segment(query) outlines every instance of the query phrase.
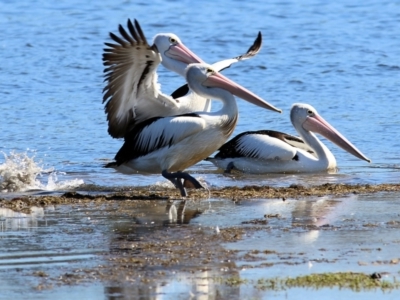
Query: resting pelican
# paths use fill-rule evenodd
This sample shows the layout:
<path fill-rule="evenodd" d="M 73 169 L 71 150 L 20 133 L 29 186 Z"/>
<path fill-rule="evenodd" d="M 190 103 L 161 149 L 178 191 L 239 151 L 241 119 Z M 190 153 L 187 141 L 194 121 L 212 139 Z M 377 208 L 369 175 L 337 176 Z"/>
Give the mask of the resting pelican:
<path fill-rule="evenodd" d="M 120 24 L 119 29 L 121 37 L 110 32 L 110 36 L 117 44 L 105 43 L 103 58 L 106 85 L 104 89 L 103 101 L 108 121 L 108 133 L 115 138 L 121 138 L 138 123 L 156 116 L 169 116 L 198 111 L 210 111 L 211 100 L 201 97 L 190 91 L 186 85 L 179 88 L 170 96 L 163 94 L 157 81 L 156 69 L 160 63 L 168 69 L 175 72 L 184 77 L 187 65 L 191 63 L 203 63 L 201 59 L 184 45 L 176 35 L 169 33 L 155 35 L 153 46 L 149 45 L 137 20 L 133 23 L 128 19 L 128 33 Z M 258 53 L 261 47 L 262 40 L 260 32 L 254 43 L 244 55 L 218 62 L 213 65 L 217 71 L 227 68 L 233 63 L 250 58 Z"/>
<path fill-rule="evenodd" d="M 160 173 L 180 190 L 182 196 L 188 196 L 181 180 L 188 180 L 196 188 L 202 188 L 201 184 L 189 174 L 182 171 L 204 159 L 215 151 L 227 140 L 234 130 L 238 119 L 238 110 L 234 95 L 263 108 L 279 112 L 282 112 L 259 97 L 214 70 L 207 64 L 192 64 L 187 67 L 186 78 L 190 88 L 196 93 L 203 97 L 222 101 L 222 108 L 216 112 L 199 112 L 167 117 L 157 117 L 149 119 L 135 126 L 125 137 L 125 142 L 115 157 L 115 161 L 106 165 L 124 173 Z"/>
<path fill-rule="evenodd" d="M 361 159 L 370 162 L 370 160 L 364 155 L 342 135 L 318 114 L 316 110 L 310 105 L 297 103 L 292 106 L 290 114 L 291 121 L 296 130 L 302 138 L 300 138 L 280 132 L 266 130 L 245 132 L 240 134 L 222 146 L 214 158 L 208 158 L 214 165 L 228 172 L 234 169 L 244 172 L 257 174 L 268 173 L 285 173 L 318 172 L 337 169 L 336 159 L 327 147 L 317 138 L 313 132 L 318 133 L 330 140 L 338 146 Z"/>

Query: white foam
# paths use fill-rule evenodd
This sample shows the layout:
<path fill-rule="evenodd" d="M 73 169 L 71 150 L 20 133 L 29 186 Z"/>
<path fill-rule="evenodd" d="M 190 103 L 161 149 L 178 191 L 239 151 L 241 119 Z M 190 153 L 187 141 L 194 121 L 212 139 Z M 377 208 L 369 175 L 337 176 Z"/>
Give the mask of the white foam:
<path fill-rule="evenodd" d="M 153 190 L 173 189 L 175 189 L 175 186 L 172 184 L 173 183 L 167 180 L 163 180 L 165 181 L 157 181 L 155 184 L 151 185 L 150 184 L 150 189 Z"/>
<path fill-rule="evenodd" d="M 35 155 L 30 156 L 26 153 L 18 153 L 12 152 L 8 155 L 3 153 L 5 160 L 3 164 L 0 164 L 0 192 L 20 192 L 35 189 L 51 191 L 58 190 L 75 188 L 83 184 L 85 182 L 81 179 L 77 179 L 62 181 L 58 181 L 57 174 L 52 167 L 47 169 L 42 166 L 40 161 L 35 161 Z"/>

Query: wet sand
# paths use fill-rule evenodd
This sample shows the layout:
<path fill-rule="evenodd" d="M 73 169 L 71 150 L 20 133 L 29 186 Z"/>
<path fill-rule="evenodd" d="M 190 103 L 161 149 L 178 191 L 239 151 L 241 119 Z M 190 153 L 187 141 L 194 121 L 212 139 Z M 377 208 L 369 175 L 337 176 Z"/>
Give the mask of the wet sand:
<path fill-rule="evenodd" d="M 85 295 L 85 299 L 252 299 L 297 297 L 332 297 L 366 299 L 379 297 L 396 298 L 400 295 L 398 280 L 400 268 L 399 240 L 400 217 L 399 208 L 400 184 L 366 185 L 325 184 L 318 186 L 292 186 L 285 188 L 259 187 L 229 188 L 207 191 L 189 191 L 190 198 L 183 202 L 174 189 L 152 190 L 148 188 L 121 191 L 116 193 L 96 192 L 68 192 L 61 195 L 32 195 L 0 200 L 0 287 L 3 292 L 0 299 L 18 298 L 63 299 Z"/>
<path fill-rule="evenodd" d="M 369 184 L 335 184 L 327 183 L 320 185 L 313 186 L 293 185 L 286 187 L 254 186 L 236 187 L 227 187 L 219 189 L 206 190 L 202 189 L 197 190 L 189 189 L 189 195 L 188 199 L 199 200 L 211 197 L 218 198 L 236 200 L 264 198 L 265 199 L 273 199 L 280 198 L 284 200 L 288 198 L 300 199 L 304 197 L 319 197 L 327 195 L 334 195 L 359 194 L 383 192 L 400 192 L 400 184 L 379 184 L 375 185 Z M 116 200 L 157 200 L 182 199 L 176 189 L 151 190 L 148 186 L 133 189 L 127 188 L 128 189 L 121 188 L 121 191 L 116 193 L 102 193 L 86 192 L 82 193 L 76 192 L 68 192 L 58 196 L 50 195 L 40 196 L 40 193 L 30 196 L 25 196 L 10 198 L 0 198 L 0 207 L 5 207 L 17 210 L 22 210 L 31 206 L 43 206 L 51 204 L 65 204 L 86 202 L 90 201 L 98 202 Z"/>

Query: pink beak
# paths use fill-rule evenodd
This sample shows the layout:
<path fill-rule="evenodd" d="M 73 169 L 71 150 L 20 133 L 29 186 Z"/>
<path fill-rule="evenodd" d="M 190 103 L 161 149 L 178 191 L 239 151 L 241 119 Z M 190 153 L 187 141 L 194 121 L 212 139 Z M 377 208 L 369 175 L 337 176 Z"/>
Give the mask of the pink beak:
<path fill-rule="evenodd" d="M 282 111 L 267 102 L 258 96 L 219 73 L 215 73 L 208 77 L 202 84 L 209 87 L 217 87 L 222 88 L 228 91 L 234 95 L 247 101 L 255 105 L 274 111 L 281 113 Z"/>
<path fill-rule="evenodd" d="M 204 61 L 200 58 L 188 48 L 184 45 L 180 43 L 170 46 L 170 47 L 166 52 L 165 54 L 170 57 L 174 59 L 178 60 L 187 64 L 196 63 L 204 63 Z"/>
<path fill-rule="evenodd" d="M 350 142 L 331 125 L 324 119 L 320 115 L 315 115 L 311 117 L 307 117 L 306 121 L 302 124 L 303 128 L 309 131 L 315 132 L 320 134 L 334 143 L 346 151 L 359 158 L 368 162 L 372 161 L 369 159 Z"/>

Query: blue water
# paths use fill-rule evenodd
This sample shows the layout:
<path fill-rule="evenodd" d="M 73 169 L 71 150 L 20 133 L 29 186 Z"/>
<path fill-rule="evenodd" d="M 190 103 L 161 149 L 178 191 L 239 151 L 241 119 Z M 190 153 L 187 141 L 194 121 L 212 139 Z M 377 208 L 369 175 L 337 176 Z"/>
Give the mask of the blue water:
<path fill-rule="evenodd" d="M 146 185 L 164 181 L 161 176 L 121 175 L 101 166 L 113 158 L 123 141 L 109 137 L 102 103 L 103 74 L 102 49 L 110 31 L 116 32 L 118 24 L 126 24 L 127 18 L 137 18 L 149 40 L 158 32 L 172 32 L 178 35 L 186 45 L 209 63 L 241 54 L 250 46 L 259 30 L 263 35 L 263 48 L 256 57 L 226 70 L 224 74 L 253 91 L 284 111 L 282 115 L 262 110 L 239 99 L 240 119 L 234 135 L 246 130 L 273 129 L 295 134 L 288 117 L 293 102 L 304 102 L 312 105 L 332 124 L 372 160 L 372 164 L 361 161 L 328 142 L 340 168 L 339 174 L 322 176 L 302 175 L 224 177 L 209 163 L 203 161 L 189 170 L 212 185 L 220 186 L 235 184 L 270 184 L 285 185 L 295 182 L 315 183 L 331 181 L 362 183 L 399 182 L 400 160 L 397 149 L 400 145 L 398 138 L 400 103 L 400 3 L 396 1 L 367 0 L 361 1 L 225 1 L 215 5 L 209 2 L 177 1 L 58 1 L 2 1 L 0 3 L 0 152 L 30 153 L 47 168 L 53 168 L 59 175 L 59 180 L 82 179 L 85 183 L 112 187 L 124 185 Z M 167 71 L 161 65 L 159 72 L 163 91 L 169 93 L 183 83 L 183 79 Z"/>

